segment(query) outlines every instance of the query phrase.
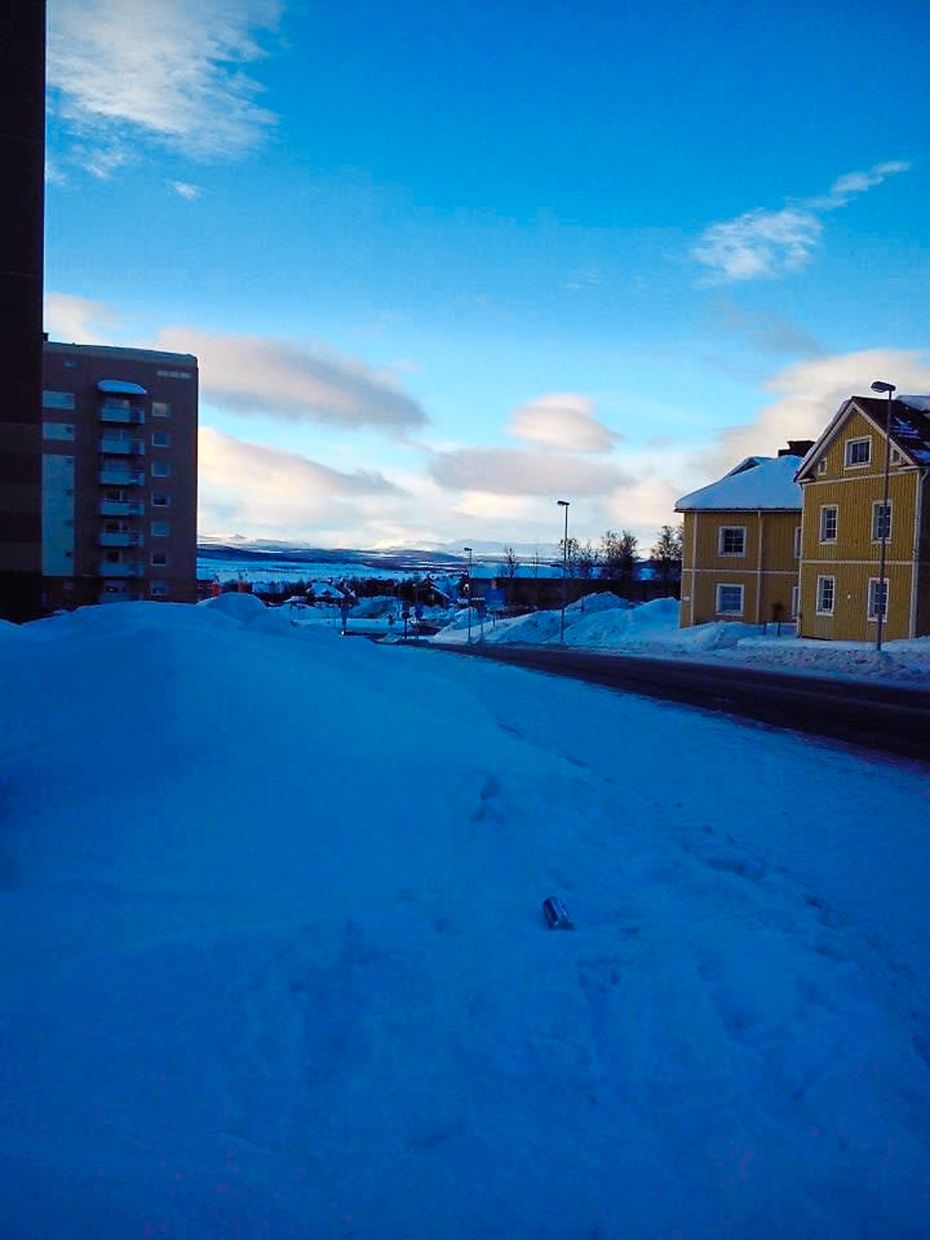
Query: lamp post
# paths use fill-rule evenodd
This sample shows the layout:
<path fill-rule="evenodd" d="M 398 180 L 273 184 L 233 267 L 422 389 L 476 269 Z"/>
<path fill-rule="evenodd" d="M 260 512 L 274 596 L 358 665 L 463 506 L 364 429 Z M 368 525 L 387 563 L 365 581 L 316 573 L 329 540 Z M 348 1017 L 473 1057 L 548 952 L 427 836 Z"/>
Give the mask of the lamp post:
<path fill-rule="evenodd" d="M 887 608 L 886 561 L 887 540 L 890 524 L 889 499 L 890 435 L 891 405 L 896 386 L 883 381 L 876 381 L 871 384 L 871 390 L 877 393 L 886 393 L 888 398 L 886 406 L 885 427 L 885 450 L 883 480 L 883 496 L 881 512 L 879 576 L 877 607 L 876 652 L 881 652 L 883 632 Z"/>
<path fill-rule="evenodd" d="M 564 509 L 563 563 L 562 596 L 560 634 L 560 642 L 564 644 L 566 598 L 567 587 L 568 539 L 568 522 L 570 501 L 558 500 L 556 504 Z"/>
<path fill-rule="evenodd" d="M 468 601 L 467 628 L 467 644 L 471 643 L 472 602 L 472 594 L 471 575 L 473 550 L 470 546 L 462 548 L 468 555 L 467 582 L 466 586 Z"/>

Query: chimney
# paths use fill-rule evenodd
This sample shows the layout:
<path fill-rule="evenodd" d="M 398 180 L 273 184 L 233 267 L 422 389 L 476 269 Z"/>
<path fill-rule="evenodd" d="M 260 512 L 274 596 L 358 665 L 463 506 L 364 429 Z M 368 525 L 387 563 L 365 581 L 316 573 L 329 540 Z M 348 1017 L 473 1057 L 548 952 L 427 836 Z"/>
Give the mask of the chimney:
<path fill-rule="evenodd" d="M 810 450 L 813 446 L 815 441 L 811 440 L 789 440 L 786 448 L 779 449 L 778 454 L 778 458 L 789 456 L 804 457 Z"/>

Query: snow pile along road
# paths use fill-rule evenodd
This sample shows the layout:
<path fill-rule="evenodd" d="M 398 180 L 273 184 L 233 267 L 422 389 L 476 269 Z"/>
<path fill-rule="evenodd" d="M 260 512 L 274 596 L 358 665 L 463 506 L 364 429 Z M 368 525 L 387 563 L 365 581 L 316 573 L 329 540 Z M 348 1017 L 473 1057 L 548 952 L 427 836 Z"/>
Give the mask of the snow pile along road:
<path fill-rule="evenodd" d="M 811 1236 L 925 1236 L 930 1228 L 930 961 L 925 913 L 930 864 L 926 774 L 705 715 L 492 664 L 348 640 L 243 603 L 195 607 L 140 603 L 91 609 L 10 631 L 0 641 L 3 834 L 0 843 L 4 1018 L 0 1033 L 0 1234 L 7 1236 Z M 576 931 L 545 930 L 539 904 L 552 893 L 566 900 Z"/>

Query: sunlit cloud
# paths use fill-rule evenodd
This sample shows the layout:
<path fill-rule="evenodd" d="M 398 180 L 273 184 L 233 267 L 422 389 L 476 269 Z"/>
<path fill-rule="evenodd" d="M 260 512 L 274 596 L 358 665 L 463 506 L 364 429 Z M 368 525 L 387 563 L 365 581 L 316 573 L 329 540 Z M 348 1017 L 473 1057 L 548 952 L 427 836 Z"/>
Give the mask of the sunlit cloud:
<path fill-rule="evenodd" d="M 595 402 L 581 394 L 544 394 L 514 412 L 508 426 L 508 433 L 529 443 L 570 452 L 593 453 L 608 453 L 621 437 L 607 427 L 594 416 Z"/>
<path fill-rule="evenodd" d="M 174 180 L 169 182 L 169 186 L 177 195 L 186 200 L 192 201 L 201 197 L 203 192 L 202 187 L 183 181 Z"/>
<path fill-rule="evenodd" d="M 834 181 L 827 195 L 803 200 L 776 210 L 756 208 L 729 220 L 710 225 L 703 233 L 691 254 L 706 269 L 704 283 L 719 284 L 762 278 L 776 278 L 801 270 L 809 264 L 823 231 L 820 215 L 846 205 L 852 196 L 879 184 L 888 177 L 909 170 L 911 164 L 905 161 L 887 161 L 865 171 L 845 174 Z"/>
<path fill-rule="evenodd" d="M 435 454 L 429 463 L 430 474 L 441 486 L 454 490 L 518 496 L 543 495 L 570 497 L 603 494 L 629 481 L 631 477 L 618 466 L 543 450 L 477 447 Z"/>
<path fill-rule="evenodd" d="M 66 293 L 50 292 L 45 297 L 45 327 L 51 338 L 67 342 L 76 342 L 88 344 L 108 344 L 113 342 L 113 336 L 120 326 L 120 318 L 111 307 L 102 302 Z"/>
<path fill-rule="evenodd" d="M 82 140 L 71 155 L 99 177 L 110 175 L 133 151 L 142 137 L 196 159 L 238 158 L 256 146 L 276 119 L 272 112 L 257 102 L 262 87 L 243 68 L 265 56 L 259 38 L 275 29 L 282 11 L 280 0 L 90 0 L 54 0 L 49 13 L 48 74 L 52 107 Z"/>

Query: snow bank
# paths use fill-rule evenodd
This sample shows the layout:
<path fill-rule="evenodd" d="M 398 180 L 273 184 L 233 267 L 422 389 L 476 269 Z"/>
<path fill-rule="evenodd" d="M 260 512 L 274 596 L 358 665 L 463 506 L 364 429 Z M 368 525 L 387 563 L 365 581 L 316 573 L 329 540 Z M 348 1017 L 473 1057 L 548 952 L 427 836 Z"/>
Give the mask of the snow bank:
<path fill-rule="evenodd" d="M 342 639 L 332 630 L 297 628 L 253 609 L 249 624 L 214 607 L 137 604 L 89 609 L 22 628 L 22 639 L 0 643 L 0 742 L 4 827 L 0 843 L 0 924 L 4 1019 L 0 1027 L 0 1235 L 11 1236 L 367 1237 L 580 1236 L 923 1236 L 930 1230 L 930 965 L 925 912 L 930 865 L 924 772 L 670 706 L 479 661 Z M 561 894 L 578 930 L 546 931 L 539 904 Z M 579 624 L 622 617 L 645 631 L 663 609 L 580 613 Z"/>
<path fill-rule="evenodd" d="M 198 606 L 205 609 L 214 610 L 246 623 L 266 609 L 263 601 L 254 594 L 244 592 L 230 591 L 201 601 Z"/>

